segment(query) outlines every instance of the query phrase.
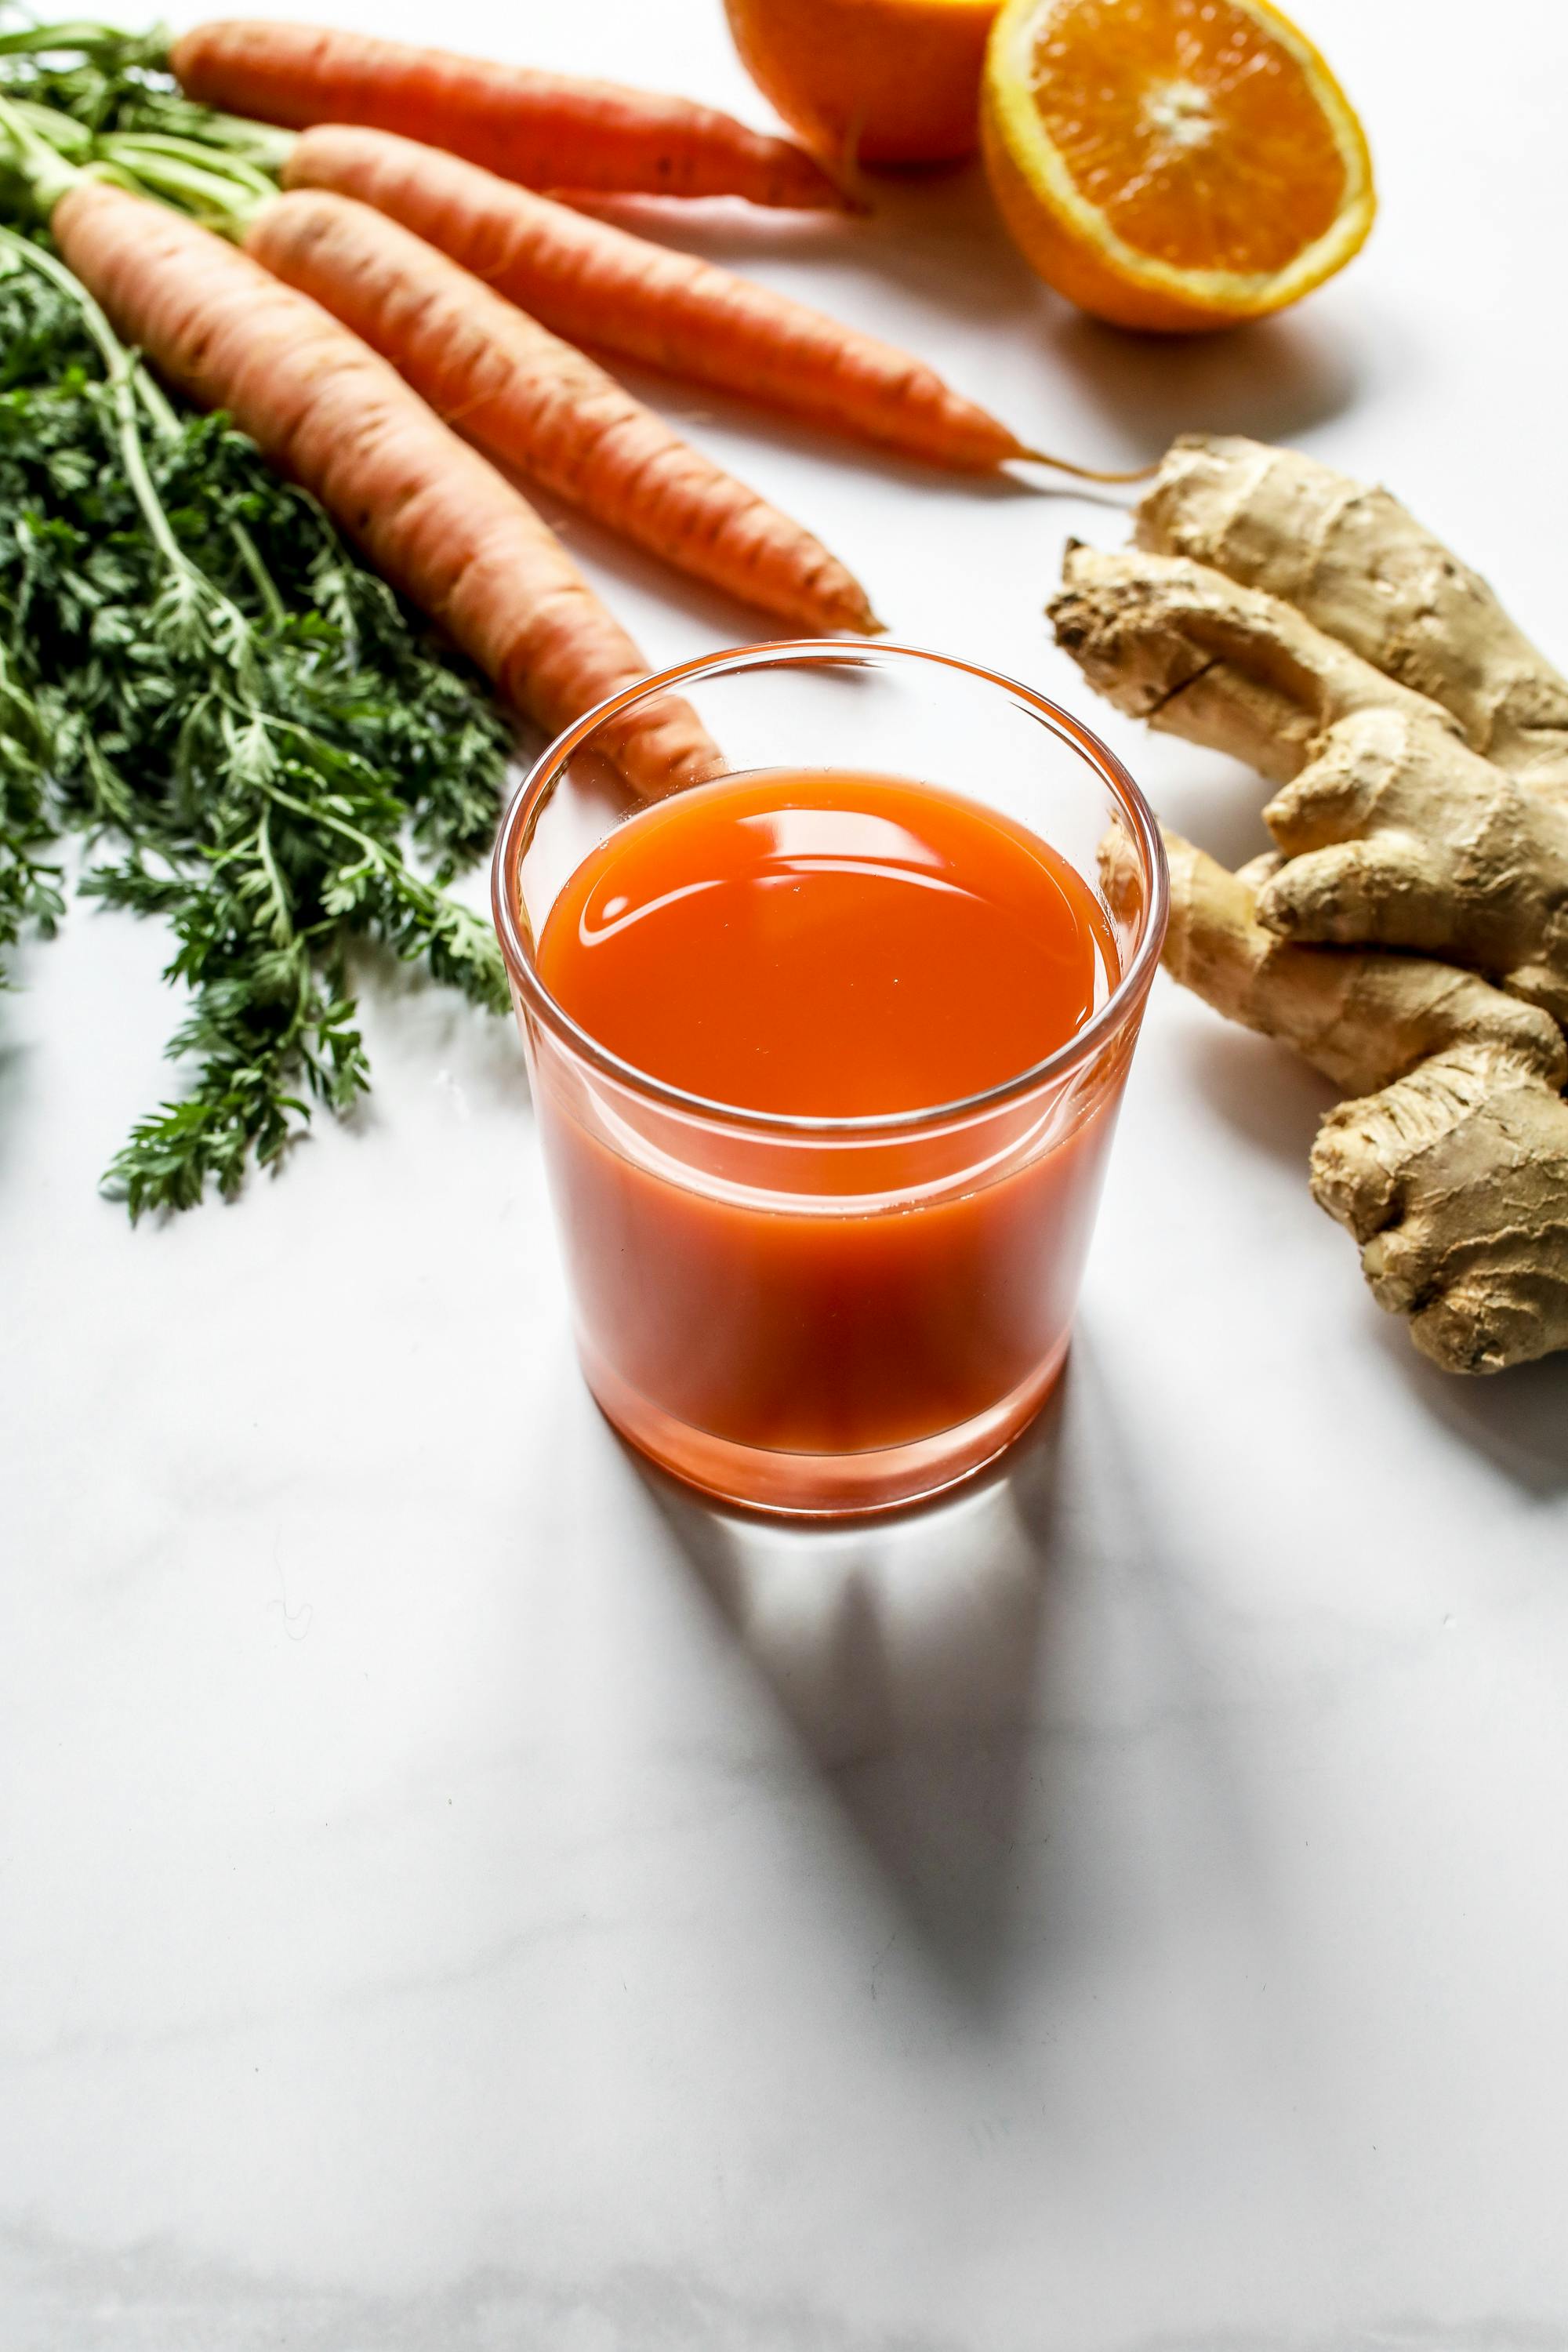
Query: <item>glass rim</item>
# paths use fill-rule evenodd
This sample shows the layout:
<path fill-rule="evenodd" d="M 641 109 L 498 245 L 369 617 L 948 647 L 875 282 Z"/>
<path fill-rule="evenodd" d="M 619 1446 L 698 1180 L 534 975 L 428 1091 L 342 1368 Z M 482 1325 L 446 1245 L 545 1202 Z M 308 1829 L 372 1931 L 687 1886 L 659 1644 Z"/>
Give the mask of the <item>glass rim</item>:
<path fill-rule="evenodd" d="M 556 736 L 521 779 L 504 814 L 491 858 L 491 911 L 509 976 L 536 1016 L 580 1059 L 634 1094 L 709 1125 L 828 1141 L 903 1137 L 994 1110 L 1070 1071 L 1106 1046 L 1146 992 L 1163 946 L 1169 911 L 1169 868 L 1158 820 L 1127 768 L 1096 734 L 1053 700 L 1006 675 L 959 656 L 887 639 L 869 641 L 816 637 L 762 643 L 704 656 L 647 677 L 607 698 Z M 1103 1004 L 1063 1044 L 1022 1072 L 974 1094 L 903 1112 L 826 1117 L 762 1110 L 699 1096 L 625 1061 L 579 1025 L 543 984 L 520 921 L 521 869 L 538 816 L 569 761 L 607 721 L 644 698 L 747 669 L 881 660 L 888 656 L 956 672 L 1016 697 L 1054 734 L 1099 772 L 1130 822 L 1151 888 L 1143 936 Z"/>

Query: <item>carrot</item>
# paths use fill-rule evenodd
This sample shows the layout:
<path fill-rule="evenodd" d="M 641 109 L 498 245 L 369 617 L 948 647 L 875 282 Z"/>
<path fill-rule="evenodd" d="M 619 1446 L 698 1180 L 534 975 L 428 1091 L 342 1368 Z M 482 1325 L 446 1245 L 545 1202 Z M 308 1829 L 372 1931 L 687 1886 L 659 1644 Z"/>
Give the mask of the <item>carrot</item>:
<path fill-rule="evenodd" d="M 388 580 L 432 616 L 521 710 L 552 733 L 647 672 L 646 661 L 526 501 L 411 393 L 394 370 L 307 297 L 281 284 L 217 235 L 160 205 L 99 180 L 78 178 L 55 205 L 51 224 L 60 251 L 126 340 L 142 348 L 162 374 L 199 405 L 225 408 L 279 469 L 310 489 Z M 712 772 L 715 752 L 689 706 L 667 697 L 643 725 L 613 740 L 612 756 L 639 791 L 659 792 Z"/>
<path fill-rule="evenodd" d="M 306 131 L 282 168 L 286 186 L 323 188 L 359 197 L 413 230 L 563 336 L 769 405 L 822 426 L 953 470 L 984 472 L 1016 459 L 1039 457 L 987 412 L 949 388 L 935 372 L 906 353 L 717 266 L 670 250 L 505 182 L 474 164 L 384 132 L 335 124 Z"/>
<path fill-rule="evenodd" d="M 231 20 L 203 24 L 173 42 L 169 64 L 187 95 L 214 107 L 296 129 L 324 121 L 373 125 L 437 145 L 530 186 L 612 189 L 687 197 L 733 194 L 764 205 L 842 210 L 847 200 L 815 159 L 789 141 L 757 133 L 725 113 L 686 100 L 599 81 L 491 62 L 344 30 L 262 21 Z"/>
<path fill-rule="evenodd" d="M 246 228 L 245 249 L 273 274 L 310 297 L 395 364 L 412 389 L 490 455 L 674 565 L 807 629 L 868 631 L 878 626 L 861 586 L 816 539 L 692 447 L 591 360 L 540 326 L 434 248 L 366 205 L 328 193 L 303 190 L 266 202 Z"/>

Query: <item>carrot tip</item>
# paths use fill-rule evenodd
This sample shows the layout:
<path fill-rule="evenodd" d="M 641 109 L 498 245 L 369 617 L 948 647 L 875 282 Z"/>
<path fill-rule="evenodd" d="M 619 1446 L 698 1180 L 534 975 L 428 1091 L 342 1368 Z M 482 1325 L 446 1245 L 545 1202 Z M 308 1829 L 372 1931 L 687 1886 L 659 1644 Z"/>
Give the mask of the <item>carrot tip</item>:
<path fill-rule="evenodd" d="M 1151 479 L 1160 471 L 1160 460 L 1131 470 L 1111 470 L 1093 468 L 1019 444 L 1013 454 L 1016 461 L 1035 463 L 1077 478 L 1105 484 L 1131 484 Z"/>

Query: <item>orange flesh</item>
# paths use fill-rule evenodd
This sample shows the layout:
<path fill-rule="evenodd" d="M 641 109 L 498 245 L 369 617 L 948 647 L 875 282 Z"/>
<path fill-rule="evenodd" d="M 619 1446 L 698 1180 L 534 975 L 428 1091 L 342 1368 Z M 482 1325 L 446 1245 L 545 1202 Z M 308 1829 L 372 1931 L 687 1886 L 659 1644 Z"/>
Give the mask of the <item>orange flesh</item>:
<path fill-rule="evenodd" d="M 1277 273 L 1333 225 L 1346 194 L 1346 170 L 1333 131 L 1299 59 L 1247 11 L 1228 0 L 1068 0 L 1049 13 L 1035 46 L 1035 97 L 1045 127 L 1082 196 L 1130 247 L 1177 268 Z"/>
<path fill-rule="evenodd" d="M 1058 854 L 1005 818 L 961 798 L 887 777 L 780 772 L 698 787 L 638 814 L 617 829 L 576 871 L 552 908 L 539 947 L 543 982 L 581 1027 L 628 1064 L 697 1096 L 746 1108 L 822 1118 L 893 1114 L 954 1101 L 1018 1076 L 1068 1040 L 1103 997 L 1115 956 L 1099 906 L 1085 883 Z"/>

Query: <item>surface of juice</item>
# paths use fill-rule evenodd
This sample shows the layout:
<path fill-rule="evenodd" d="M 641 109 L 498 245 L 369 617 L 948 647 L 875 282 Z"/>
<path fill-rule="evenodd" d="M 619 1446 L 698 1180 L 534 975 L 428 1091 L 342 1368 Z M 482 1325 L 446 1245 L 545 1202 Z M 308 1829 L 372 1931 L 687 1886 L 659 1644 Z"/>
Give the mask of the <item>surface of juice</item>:
<path fill-rule="evenodd" d="M 542 1142 L 572 1266 L 584 1364 L 600 1402 L 626 1433 L 700 1483 L 788 1504 L 792 1459 L 804 1494 L 836 1493 L 827 1465 L 923 1446 L 945 1431 L 973 1430 L 968 1458 L 983 1459 L 1036 1409 L 1063 1357 L 1125 1059 L 1094 1056 L 984 1108 L 868 1137 L 762 1130 L 662 1104 L 586 1066 L 545 1027 L 531 1026 Z M 574 1022 L 625 1062 L 707 1102 L 816 1119 L 873 1118 L 955 1103 L 1027 1072 L 1073 1035 L 1117 982 L 1115 949 L 1093 892 L 1064 859 L 1023 828 L 973 803 L 889 777 L 776 771 L 700 787 L 631 818 L 590 855 L 554 900 L 537 948 L 540 978 Z M 752 1466 L 735 1473 L 736 1450 L 769 1449 L 784 1466 L 768 1489 Z"/>
<path fill-rule="evenodd" d="M 1084 882 L 1057 853 L 1002 815 L 963 799 L 894 779 L 847 774 L 774 773 L 698 787 L 641 814 L 614 832 L 574 874 L 551 911 L 539 947 L 540 977 L 581 1028 L 635 1067 L 719 1104 L 803 1116 L 852 1118 L 916 1110 L 952 1102 L 1018 1076 L 1070 1037 L 1104 995 L 1113 958 L 1101 911 Z"/>

